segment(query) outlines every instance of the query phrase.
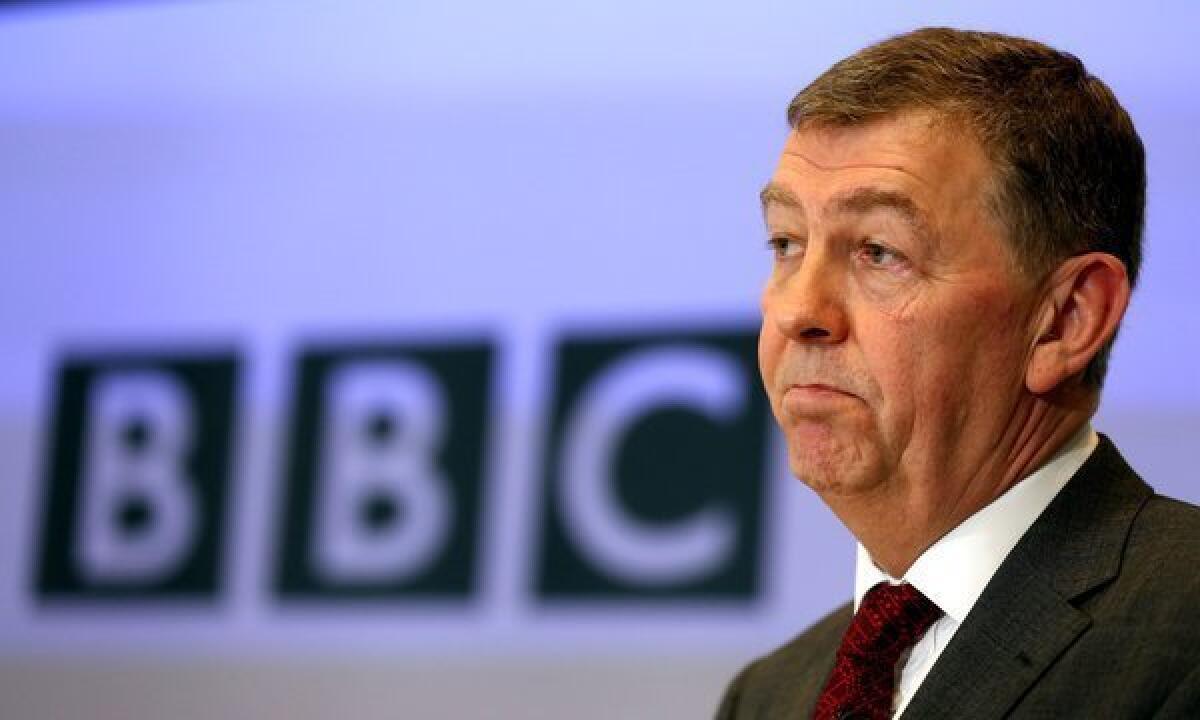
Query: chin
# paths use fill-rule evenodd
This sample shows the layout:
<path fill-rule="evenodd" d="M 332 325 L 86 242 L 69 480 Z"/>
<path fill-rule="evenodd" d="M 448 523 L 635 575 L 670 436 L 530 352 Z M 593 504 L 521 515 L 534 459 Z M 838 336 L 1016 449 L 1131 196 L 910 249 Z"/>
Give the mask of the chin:
<path fill-rule="evenodd" d="M 876 464 L 869 461 L 871 456 L 860 445 L 840 443 L 833 438 L 826 437 L 822 441 L 809 437 L 799 441 L 789 441 L 789 463 L 792 474 L 817 493 L 823 495 L 845 495 L 863 492 L 881 483 L 881 473 L 873 471 Z"/>

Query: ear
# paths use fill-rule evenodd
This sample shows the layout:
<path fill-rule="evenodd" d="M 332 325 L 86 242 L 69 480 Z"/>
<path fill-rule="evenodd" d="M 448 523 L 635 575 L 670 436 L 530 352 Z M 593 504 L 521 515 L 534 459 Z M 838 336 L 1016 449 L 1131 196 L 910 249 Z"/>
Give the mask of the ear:
<path fill-rule="evenodd" d="M 1094 252 L 1066 259 L 1048 278 L 1048 290 L 1039 309 L 1039 331 L 1026 372 L 1026 388 L 1034 394 L 1044 394 L 1053 390 L 1070 377 L 1080 374 L 1114 335 L 1129 302 L 1131 290 L 1124 264 L 1114 256 L 1106 253 Z"/>

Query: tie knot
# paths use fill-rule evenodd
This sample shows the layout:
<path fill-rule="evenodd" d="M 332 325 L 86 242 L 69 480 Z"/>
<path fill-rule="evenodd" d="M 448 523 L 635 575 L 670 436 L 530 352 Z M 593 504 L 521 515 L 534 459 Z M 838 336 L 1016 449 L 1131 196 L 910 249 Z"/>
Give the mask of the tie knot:
<path fill-rule="evenodd" d="M 894 665 L 903 653 L 914 645 L 943 613 L 940 609 L 911 584 L 892 585 L 882 581 L 865 594 L 843 642 L 842 652 L 861 661 L 876 662 L 889 666 Z"/>
<path fill-rule="evenodd" d="M 868 591 L 844 636 L 836 657 L 835 666 L 814 710 L 815 720 L 833 720 L 844 717 L 860 717 L 872 720 L 886 720 L 890 718 L 895 682 L 896 665 L 904 652 L 912 647 L 943 613 L 939 608 L 910 584 L 894 585 L 880 583 Z"/>

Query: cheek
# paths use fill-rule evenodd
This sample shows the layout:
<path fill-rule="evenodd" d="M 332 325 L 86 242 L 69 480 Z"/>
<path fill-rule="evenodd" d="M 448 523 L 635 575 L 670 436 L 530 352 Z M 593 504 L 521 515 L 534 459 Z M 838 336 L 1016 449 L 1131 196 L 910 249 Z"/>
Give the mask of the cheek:
<path fill-rule="evenodd" d="M 979 376 L 994 373 L 1001 363 L 993 361 L 997 348 L 1010 341 L 1011 320 L 986 296 L 960 296 L 957 303 L 935 302 L 936 298 L 916 294 L 898 298 L 898 304 L 877 305 L 859 318 L 859 338 L 863 347 L 864 363 L 869 378 L 878 384 L 882 414 L 890 417 L 890 424 L 908 426 L 954 412 L 962 396 L 972 393 L 972 384 Z"/>
<path fill-rule="evenodd" d="M 889 438 L 889 444 L 904 444 L 903 438 L 910 434 L 917 404 L 927 395 L 923 377 L 926 367 L 928 346 L 922 341 L 920 332 L 909 323 L 897 323 L 890 317 L 880 318 L 875 330 L 863 333 L 860 345 L 863 357 L 864 385 L 874 396 L 870 404 L 875 408 L 876 420 L 883 435 Z"/>
<path fill-rule="evenodd" d="M 765 315 L 760 332 L 758 346 L 758 361 L 762 382 L 768 394 L 773 400 L 772 383 L 782 353 L 784 341 L 783 337 L 773 329 L 772 325 Z"/>
<path fill-rule="evenodd" d="M 915 361 L 907 371 L 912 379 L 914 413 L 918 420 L 930 418 L 961 428 L 967 418 L 990 400 L 1008 397 L 1014 386 L 1014 378 L 1023 377 L 1022 360 L 1022 318 L 1018 308 L 1007 298 L 997 293 L 980 292 L 963 298 L 948 312 L 938 314 L 920 328 L 911 330 L 912 336 L 927 339 L 910 353 Z M 943 431 L 952 432 L 952 428 L 942 427 Z"/>

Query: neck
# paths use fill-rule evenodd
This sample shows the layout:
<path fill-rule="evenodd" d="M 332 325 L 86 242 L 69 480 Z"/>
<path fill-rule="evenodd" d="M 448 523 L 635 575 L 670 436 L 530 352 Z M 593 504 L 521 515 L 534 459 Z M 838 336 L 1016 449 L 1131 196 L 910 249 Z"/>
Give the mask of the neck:
<path fill-rule="evenodd" d="M 901 578 L 922 553 L 943 536 L 1049 461 L 1089 419 L 1095 408 L 1095 397 L 1079 398 L 1071 402 L 1063 402 L 1063 398 L 1026 397 L 1013 414 L 1005 429 L 984 452 L 957 468 L 950 464 L 929 473 L 930 477 L 948 478 L 947 483 L 923 482 L 921 477 L 907 478 L 907 482 L 882 483 L 872 492 L 856 495 L 823 498 L 866 549 L 877 566 L 893 578 Z"/>

